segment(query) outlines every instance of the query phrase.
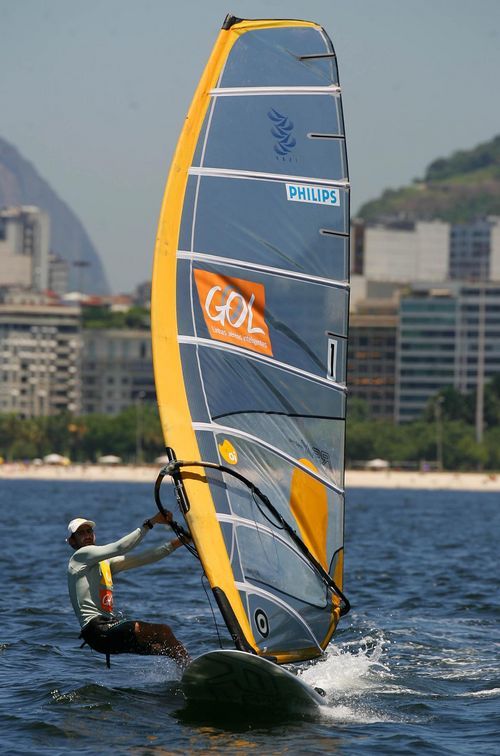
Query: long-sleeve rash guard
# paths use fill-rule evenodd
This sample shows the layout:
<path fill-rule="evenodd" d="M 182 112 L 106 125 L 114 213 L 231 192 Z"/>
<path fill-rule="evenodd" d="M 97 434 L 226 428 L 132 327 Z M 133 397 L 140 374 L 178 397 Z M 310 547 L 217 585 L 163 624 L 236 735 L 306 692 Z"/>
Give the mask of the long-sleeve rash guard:
<path fill-rule="evenodd" d="M 90 545 L 78 549 L 71 557 L 68 567 L 68 586 L 71 602 L 82 628 L 95 617 L 113 615 L 113 588 L 112 575 L 117 572 L 137 567 L 157 561 L 168 555 L 176 548 L 173 541 L 168 542 L 140 553 L 136 556 L 127 554 L 142 541 L 147 529 L 138 528 L 115 542 L 101 546 Z"/>

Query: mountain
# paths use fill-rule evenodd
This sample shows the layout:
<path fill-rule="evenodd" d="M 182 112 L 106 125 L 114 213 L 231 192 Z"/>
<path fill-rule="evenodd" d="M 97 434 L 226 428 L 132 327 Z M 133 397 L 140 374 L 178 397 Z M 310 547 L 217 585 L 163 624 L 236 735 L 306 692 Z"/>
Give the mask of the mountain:
<path fill-rule="evenodd" d="M 80 259 L 91 264 L 85 268 L 84 291 L 100 294 L 109 294 L 109 284 L 99 256 L 81 222 L 64 201 L 60 199 L 50 186 L 37 172 L 33 165 L 21 156 L 15 147 L 0 137 L 0 207 L 24 205 L 37 205 L 50 216 L 51 226 L 51 250 L 71 263 Z M 78 288 L 80 274 L 77 267 L 70 265 L 70 289 Z"/>
<path fill-rule="evenodd" d="M 500 134 L 491 140 L 481 144 L 470 150 L 463 150 L 456 152 L 447 158 L 439 158 L 430 164 L 422 180 L 415 180 L 412 185 L 395 190 L 385 190 L 380 198 L 370 201 L 362 206 L 358 215 L 367 221 L 376 221 L 397 217 L 408 220 L 439 219 L 454 223 L 467 222 L 490 215 L 500 216 Z"/>

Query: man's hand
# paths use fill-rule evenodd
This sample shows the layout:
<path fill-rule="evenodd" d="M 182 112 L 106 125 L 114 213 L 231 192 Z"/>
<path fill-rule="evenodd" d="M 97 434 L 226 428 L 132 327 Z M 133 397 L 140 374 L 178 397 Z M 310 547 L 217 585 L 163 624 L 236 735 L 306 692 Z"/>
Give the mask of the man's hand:
<path fill-rule="evenodd" d="M 173 519 L 173 515 L 171 511 L 166 511 L 165 515 L 159 512 L 153 517 L 149 518 L 152 524 L 160 524 L 169 525 Z"/>
<path fill-rule="evenodd" d="M 192 536 L 189 534 L 185 534 L 187 535 L 182 534 L 181 536 L 172 541 L 174 548 L 178 548 L 183 545 L 189 543 L 193 542 Z"/>

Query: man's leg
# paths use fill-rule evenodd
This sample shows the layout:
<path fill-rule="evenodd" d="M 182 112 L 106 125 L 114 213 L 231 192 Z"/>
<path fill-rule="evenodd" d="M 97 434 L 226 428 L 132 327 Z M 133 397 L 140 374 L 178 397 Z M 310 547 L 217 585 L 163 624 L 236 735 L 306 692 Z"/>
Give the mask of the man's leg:
<path fill-rule="evenodd" d="M 136 642 L 141 653 L 149 655 L 168 655 L 182 666 L 186 666 L 190 661 L 190 657 L 186 649 L 183 645 L 175 636 L 171 629 L 168 625 L 149 623 L 136 620 L 134 629 Z"/>

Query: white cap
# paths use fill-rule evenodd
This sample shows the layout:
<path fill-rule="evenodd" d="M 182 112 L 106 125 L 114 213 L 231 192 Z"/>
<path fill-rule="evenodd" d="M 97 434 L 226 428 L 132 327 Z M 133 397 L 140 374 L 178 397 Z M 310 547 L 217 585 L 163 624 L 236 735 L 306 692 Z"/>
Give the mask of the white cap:
<path fill-rule="evenodd" d="M 87 519 L 79 518 L 75 518 L 69 522 L 68 527 L 68 538 L 70 538 L 82 525 L 87 524 L 94 528 L 96 523 Z"/>

